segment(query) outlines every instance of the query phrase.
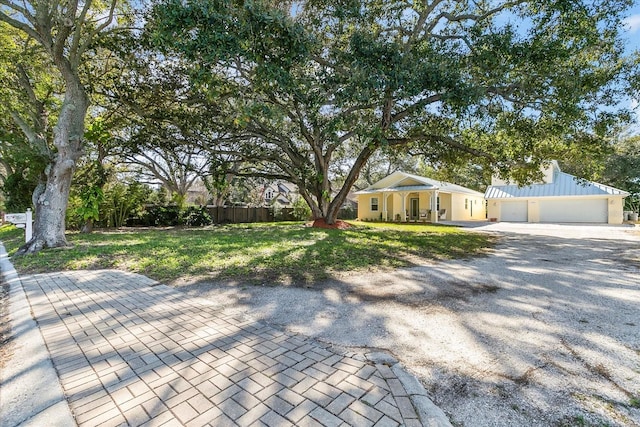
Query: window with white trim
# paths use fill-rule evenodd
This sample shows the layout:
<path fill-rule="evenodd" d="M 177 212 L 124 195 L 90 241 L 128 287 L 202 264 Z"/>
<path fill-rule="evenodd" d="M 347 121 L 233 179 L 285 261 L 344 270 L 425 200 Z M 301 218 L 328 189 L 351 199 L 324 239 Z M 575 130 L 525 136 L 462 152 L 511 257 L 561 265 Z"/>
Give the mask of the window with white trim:
<path fill-rule="evenodd" d="M 371 200 L 371 211 L 378 211 L 379 209 L 379 199 L 376 197 L 372 197 Z"/>

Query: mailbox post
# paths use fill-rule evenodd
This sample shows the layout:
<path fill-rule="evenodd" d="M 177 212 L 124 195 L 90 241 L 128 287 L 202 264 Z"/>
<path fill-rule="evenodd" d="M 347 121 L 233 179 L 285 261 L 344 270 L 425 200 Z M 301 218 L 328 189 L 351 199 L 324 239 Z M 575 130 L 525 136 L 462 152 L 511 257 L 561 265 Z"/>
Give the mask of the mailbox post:
<path fill-rule="evenodd" d="M 26 212 L 26 216 L 25 237 L 25 243 L 29 242 L 32 238 L 33 223 L 32 212 L 30 208 L 28 208 Z"/>
<path fill-rule="evenodd" d="M 5 221 L 13 223 L 16 227 L 25 229 L 25 243 L 30 241 L 32 237 L 33 221 L 32 212 L 30 208 L 24 213 L 19 213 L 5 214 Z"/>

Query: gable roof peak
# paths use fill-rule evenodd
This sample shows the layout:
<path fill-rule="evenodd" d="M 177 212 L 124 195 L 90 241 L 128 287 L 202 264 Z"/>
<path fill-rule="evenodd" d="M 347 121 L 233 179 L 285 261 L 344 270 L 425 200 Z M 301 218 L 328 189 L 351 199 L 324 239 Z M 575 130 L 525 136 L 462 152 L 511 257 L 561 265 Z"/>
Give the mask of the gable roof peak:
<path fill-rule="evenodd" d="M 482 193 L 476 191 L 459 185 L 432 179 L 398 170 L 385 177 L 366 188 L 355 193 L 356 194 L 365 194 L 380 191 L 428 191 L 437 190 L 448 193 L 454 192 L 457 193 L 463 193 L 476 196 L 482 196 Z"/>

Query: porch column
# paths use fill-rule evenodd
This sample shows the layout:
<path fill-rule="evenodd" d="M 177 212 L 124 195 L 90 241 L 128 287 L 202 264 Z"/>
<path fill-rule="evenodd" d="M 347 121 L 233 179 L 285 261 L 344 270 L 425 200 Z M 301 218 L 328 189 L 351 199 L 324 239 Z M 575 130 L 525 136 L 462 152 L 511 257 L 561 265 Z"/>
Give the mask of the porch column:
<path fill-rule="evenodd" d="M 409 193 L 404 192 L 400 192 L 402 193 L 399 193 L 402 199 L 402 211 L 401 218 L 402 222 L 406 222 L 407 220 L 406 203 L 406 199 Z"/>
<path fill-rule="evenodd" d="M 432 193 L 432 201 L 431 220 L 433 223 L 437 223 L 439 219 L 438 205 L 437 202 L 438 195 L 438 191 L 437 190 Z"/>
<path fill-rule="evenodd" d="M 388 209 L 387 202 L 388 194 L 384 192 L 382 192 L 382 200 L 383 212 L 382 210 L 383 216 L 383 221 L 388 221 Z"/>

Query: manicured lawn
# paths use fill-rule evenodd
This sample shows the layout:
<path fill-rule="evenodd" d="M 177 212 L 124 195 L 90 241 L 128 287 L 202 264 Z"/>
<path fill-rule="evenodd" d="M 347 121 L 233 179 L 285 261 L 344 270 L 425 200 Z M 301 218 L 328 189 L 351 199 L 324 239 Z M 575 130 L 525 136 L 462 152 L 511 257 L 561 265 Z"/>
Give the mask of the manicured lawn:
<path fill-rule="evenodd" d="M 478 255 L 493 244 L 491 237 L 483 234 L 466 232 L 454 227 L 444 226 L 359 223 L 347 230 L 330 230 L 305 227 L 303 223 L 262 223 L 258 224 L 238 224 L 197 229 L 147 229 L 100 231 L 89 235 L 70 233 L 67 238 L 73 246 L 69 248 L 46 250 L 34 255 L 11 259 L 20 272 L 40 272 L 71 269 L 115 268 L 141 273 L 158 280 L 168 282 L 180 278 L 210 278 L 235 279 L 247 283 L 282 283 L 309 284 L 328 277 L 334 272 L 355 271 L 366 271 L 413 265 L 421 259 L 443 259 Z M 11 255 L 23 241 L 23 232 L 10 226 L 0 227 L 0 239 Z"/>

